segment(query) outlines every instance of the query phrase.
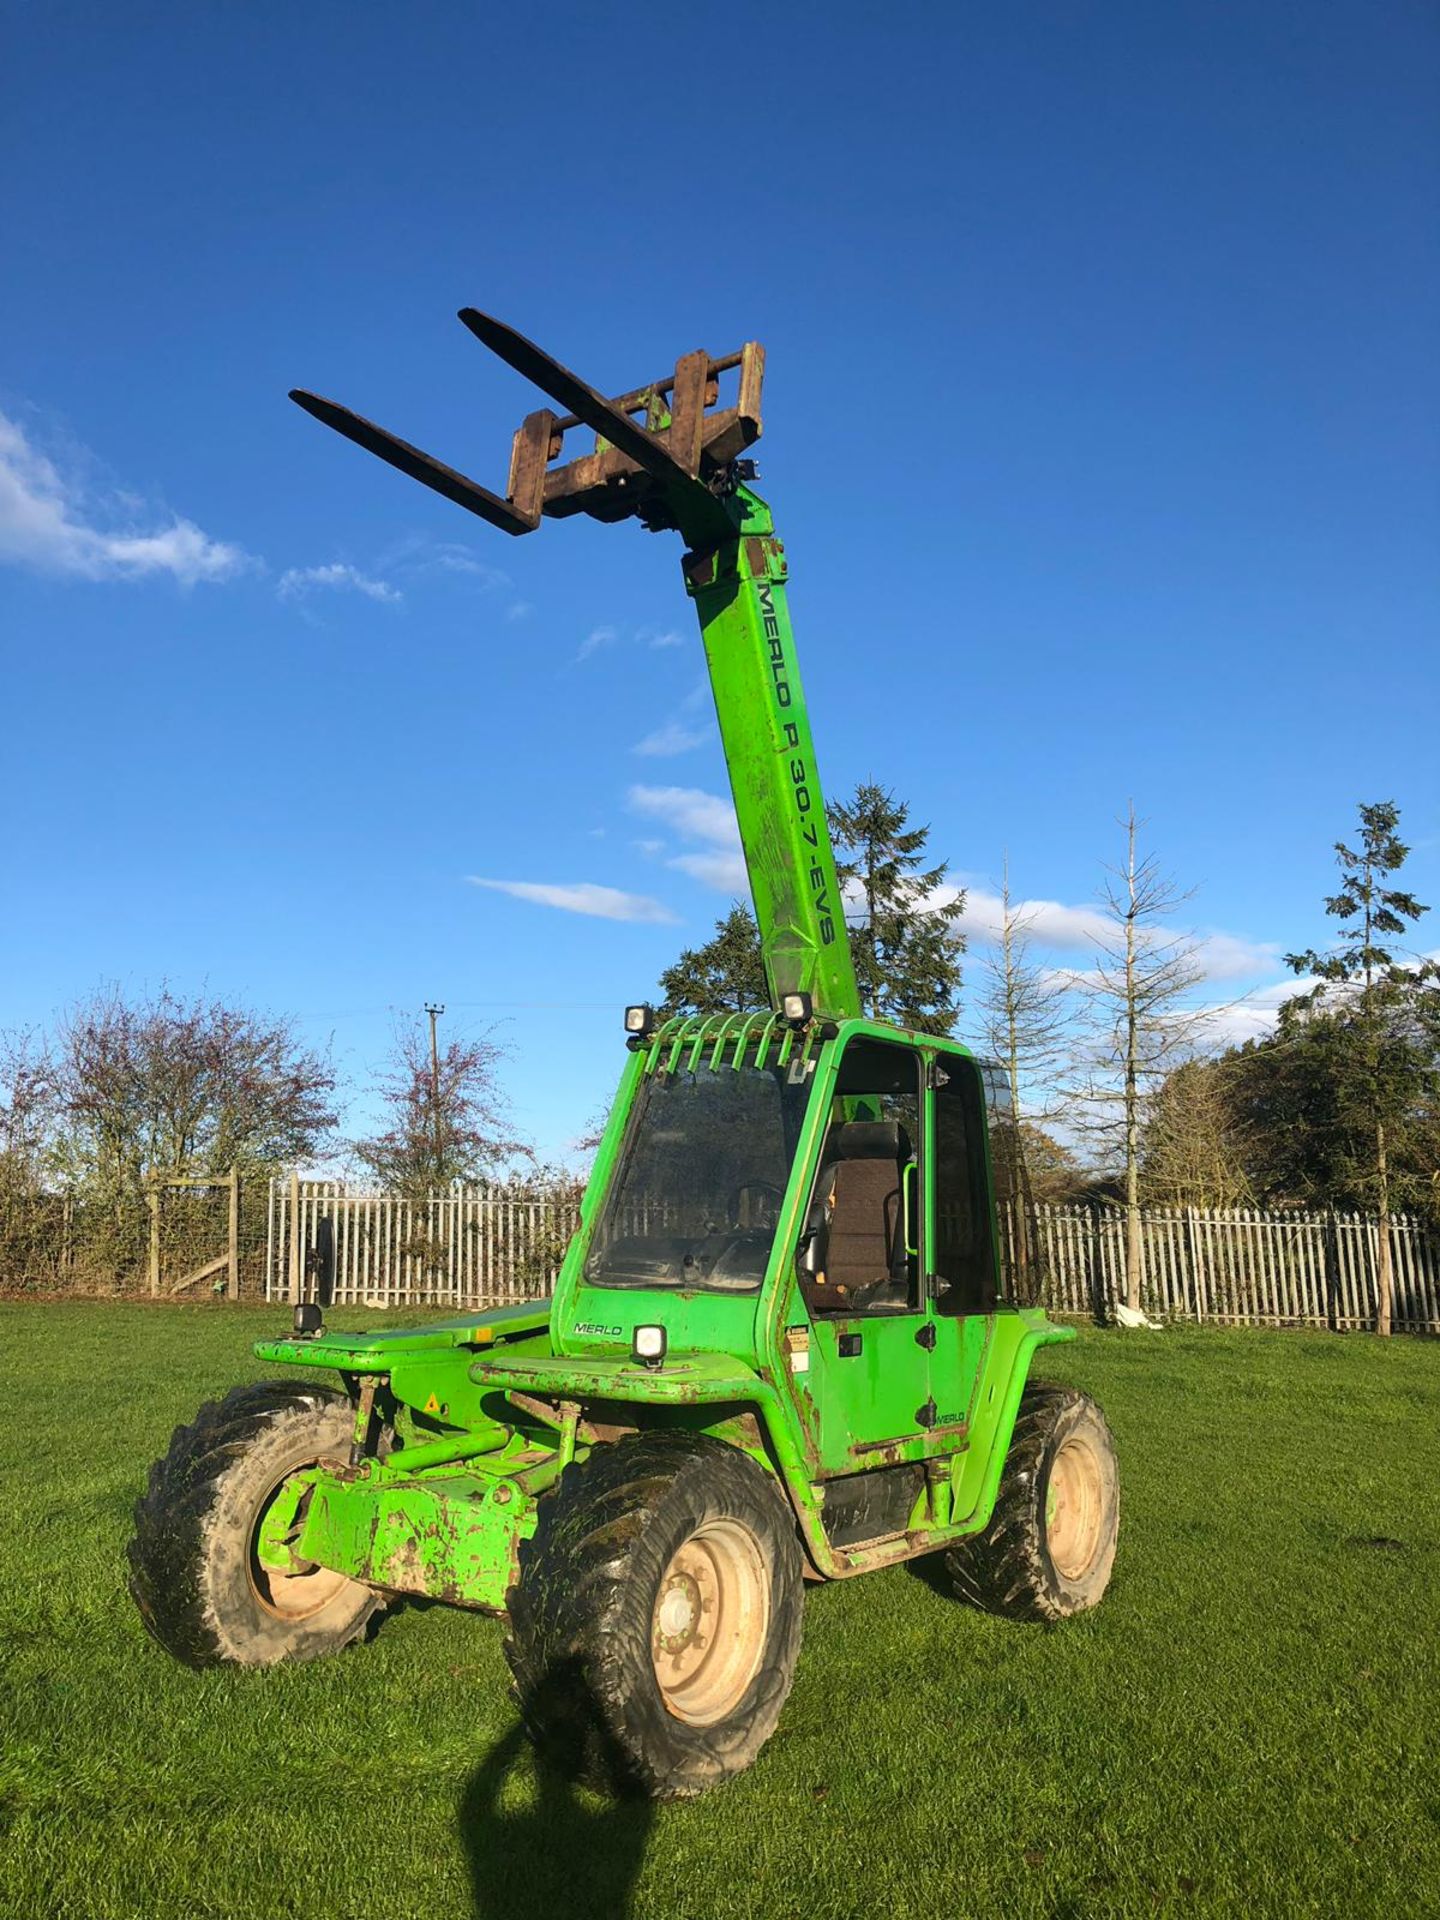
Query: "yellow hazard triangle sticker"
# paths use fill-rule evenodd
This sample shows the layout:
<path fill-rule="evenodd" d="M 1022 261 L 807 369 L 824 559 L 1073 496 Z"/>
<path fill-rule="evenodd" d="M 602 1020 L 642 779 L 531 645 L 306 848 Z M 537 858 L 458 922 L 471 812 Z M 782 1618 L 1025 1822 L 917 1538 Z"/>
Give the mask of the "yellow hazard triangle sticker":
<path fill-rule="evenodd" d="M 435 1393 L 431 1393 L 424 1406 L 423 1411 L 427 1413 L 438 1413 L 440 1409 L 438 1399 Z"/>

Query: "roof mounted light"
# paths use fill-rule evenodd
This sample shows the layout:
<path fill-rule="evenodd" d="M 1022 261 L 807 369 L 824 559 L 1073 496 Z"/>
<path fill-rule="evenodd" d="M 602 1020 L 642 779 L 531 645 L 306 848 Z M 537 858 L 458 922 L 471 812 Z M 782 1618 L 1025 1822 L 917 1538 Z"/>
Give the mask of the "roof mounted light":
<path fill-rule="evenodd" d="M 793 992 L 783 995 L 781 1002 L 782 1019 L 793 1028 L 803 1028 L 809 1024 L 813 1015 L 813 997 L 807 992 Z"/>
<path fill-rule="evenodd" d="M 624 1027 L 626 1034 L 635 1040 L 644 1040 L 653 1032 L 656 1022 L 655 1009 L 648 1004 L 626 1006 L 624 1017 Z"/>

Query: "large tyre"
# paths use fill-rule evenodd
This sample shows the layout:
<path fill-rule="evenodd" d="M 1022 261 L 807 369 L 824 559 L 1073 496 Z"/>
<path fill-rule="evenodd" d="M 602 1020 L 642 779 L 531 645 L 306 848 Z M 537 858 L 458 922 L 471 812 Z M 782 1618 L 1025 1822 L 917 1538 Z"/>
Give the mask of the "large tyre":
<path fill-rule="evenodd" d="M 959 1597 L 985 1611 L 1019 1620 L 1054 1622 L 1096 1606 L 1107 1588 L 1116 1551 L 1119 1516 L 1119 1477 L 1114 1441 L 1100 1408 L 1088 1395 L 1075 1390 L 1033 1386 L 1022 1397 L 992 1519 L 984 1532 L 963 1539 L 945 1555 L 948 1572 Z"/>
<path fill-rule="evenodd" d="M 737 1450 L 706 1436 L 655 1431 L 603 1445 L 566 1471 L 554 1493 L 541 1503 L 535 1536 L 520 1546 L 519 1580 L 509 1599 L 510 1634 L 506 1648 L 525 1725 L 549 1762 L 606 1790 L 670 1798 L 697 1794 L 748 1767 L 774 1729 L 791 1685 L 802 1637 L 802 1558 L 791 1511 L 765 1471 Z"/>
<path fill-rule="evenodd" d="M 354 1413 L 342 1393 L 306 1384 L 266 1383 L 233 1390 L 221 1401 L 204 1404 L 192 1425 L 176 1429 L 167 1455 L 152 1466 L 146 1492 L 136 1505 L 129 1554 L 132 1595 L 150 1632 L 173 1656 L 195 1668 L 220 1664 L 259 1665 L 306 1660 L 336 1651 L 359 1637 L 381 1600 L 371 1588 L 318 1565 L 289 1575 L 266 1573 L 254 1550 L 262 1516 L 287 1478 L 322 1458 L 346 1459 L 354 1433 Z"/>

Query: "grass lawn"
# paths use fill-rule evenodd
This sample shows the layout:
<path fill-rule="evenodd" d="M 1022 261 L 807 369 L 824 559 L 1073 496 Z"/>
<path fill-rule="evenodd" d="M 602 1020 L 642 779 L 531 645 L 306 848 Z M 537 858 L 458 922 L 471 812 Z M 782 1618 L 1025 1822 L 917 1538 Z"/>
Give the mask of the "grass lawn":
<path fill-rule="evenodd" d="M 78 1304 L 0 1305 L 0 1913 L 26 1920 L 50 1916 L 303 1916 L 308 1920 L 566 1916 L 867 1916 L 1303 1915 L 1440 1915 L 1440 1342 L 1257 1332 L 1092 1333 L 1042 1359 L 1046 1376 L 1085 1385 L 1103 1401 L 1120 1446 L 1124 1508 L 1116 1578 L 1099 1611 L 1055 1630 L 1009 1625 L 962 1609 L 922 1566 L 810 1590 L 801 1670 L 779 1731 L 750 1773 L 701 1802 L 617 1807 L 537 1778 L 508 1700 L 499 1622 L 435 1607 L 399 1609 L 369 1645 L 314 1666 L 249 1673 L 184 1671 L 147 1639 L 124 1589 L 122 1551 L 145 1468 L 200 1399 L 255 1375 L 249 1341 L 284 1323 L 278 1311 Z"/>

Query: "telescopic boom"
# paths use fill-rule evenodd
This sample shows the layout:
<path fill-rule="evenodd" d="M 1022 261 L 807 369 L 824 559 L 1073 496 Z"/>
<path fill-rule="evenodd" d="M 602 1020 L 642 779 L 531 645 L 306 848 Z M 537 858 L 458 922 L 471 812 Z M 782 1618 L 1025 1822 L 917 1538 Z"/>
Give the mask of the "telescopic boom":
<path fill-rule="evenodd" d="M 754 465 L 741 457 L 760 434 L 764 351 L 756 342 L 718 360 L 699 350 L 678 360 L 673 375 L 609 400 L 512 329 L 471 307 L 458 315 L 474 336 L 565 410 L 530 413 L 514 436 L 508 485 L 502 497 L 347 409 L 299 389 L 290 395 L 307 412 L 383 460 L 512 536 L 534 531 L 543 517 L 562 518 L 580 512 L 606 522 L 635 517 L 651 531 L 678 530 L 688 546 L 683 561 L 687 590 L 696 604 L 773 1005 L 782 1010 L 787 996 L 808 995 L 815 1016 L 839 1020 L 861 1013 L 814 750 L 786 601 L 787 562 L 766 503 L 749 487 Z M 561 461 L 567 435 L 583 426 L 595 434 L 594 450 Z M 738 373 L 735 403 L 719 406 L 721 376 Z"/>

